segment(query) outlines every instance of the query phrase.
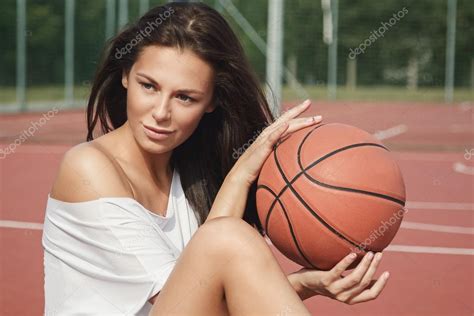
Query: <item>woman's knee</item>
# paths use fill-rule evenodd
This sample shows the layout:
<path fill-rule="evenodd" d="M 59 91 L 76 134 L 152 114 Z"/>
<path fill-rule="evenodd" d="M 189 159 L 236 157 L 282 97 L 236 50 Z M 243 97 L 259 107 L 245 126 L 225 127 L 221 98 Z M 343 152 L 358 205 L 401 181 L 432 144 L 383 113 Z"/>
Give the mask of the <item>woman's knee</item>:
<path fill-rule="evenodd" d="M 243 255 L 247 254 L 253 257 L 257 255 L 264 248 L 269 249 L 264 239 L 256 229 L 240 218 L 227 216 L 212 219 L 202 225 L 198 230 L 195 236 L 204 247 L 214 250 L 219 255 L 234 256 L 236 252 Z M 265 251 L 261 254 L 265 256 Z"/>

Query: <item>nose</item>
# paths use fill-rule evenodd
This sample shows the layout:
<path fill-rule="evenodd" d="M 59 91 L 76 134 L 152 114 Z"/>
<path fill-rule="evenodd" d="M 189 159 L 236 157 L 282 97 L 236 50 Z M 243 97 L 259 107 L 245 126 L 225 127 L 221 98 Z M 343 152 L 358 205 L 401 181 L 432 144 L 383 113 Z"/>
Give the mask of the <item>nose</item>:
<path fill-rule="evenodd" d="M 152 113 L 152 117 L 156 120 L 154 121 L 160 122 L 169 120 L 171 115 L 170 100 L 169 96 L 164 95 L 160 95 L 162 96 L 158 97 L 157 102 L 153 109 Z"/>

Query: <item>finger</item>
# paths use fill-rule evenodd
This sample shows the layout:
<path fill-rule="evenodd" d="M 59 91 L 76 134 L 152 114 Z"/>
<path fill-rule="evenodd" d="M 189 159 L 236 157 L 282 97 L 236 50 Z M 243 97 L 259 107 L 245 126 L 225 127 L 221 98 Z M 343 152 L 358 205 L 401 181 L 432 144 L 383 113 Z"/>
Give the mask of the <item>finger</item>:
<path fill-rule="evenodd" d="M 332 275 L 334 276 L 334 280 L 339 279 L 342 275 L 343 272 L 353 263 L 357 256 L 355 253 L 351 253 L 344 258 L 338 263 L 330 270 Z"/>
<path fill-rule="evenodd" d="M 260 139 L 253 144 L 251 145 L 257 150 L 261 149 L 260 151 L 264 153 L 264 155 L 268 155 L 273 149 L 273 146 L 287 129 L 290 125 L 286 122 L 283 122 L 274 130 L 266 137 Z"/>
<path fill-rule="evenodd" d="M 269 127 L 270 128 L 274 125 L 278 125 L 282 122 L 288 121 L 296 117 L 308 109 L 312 102 L 308 99 L 296 106 L 295 106 L 290 109 L 286 111 L 278 117 L 276 119 Z"/>
<path fill-rule="evenodd" d="M 283 122 L 282 124 L 278 126 L 278 128 L 271 133 L 267 139 L 267 141 L 271 148 L 274 144 L 275 144 L 282 135 L 284 133 L 288 130 L 289 126 L 288 122 Z"/>
<path fill-rule="evenodd" d="M 368 285 L 369 286 L 372 279 L 375 274 L 378 267 L 381 261 L 382 257 L 382 253 L 380 252 L 376 253 L 371 263 L 360 284 L 361 287 L 365 289 Z"/>
<path fill-rule="evenodd" d="M 273 150 L 274 146 L 277 142 L 282 136 L 282 134 L 286 131 L 289 126 L 286 122 L 282 124 L 275 130 L 261 143 L 255 144 L 251 144 L 256 148 L 255 150 L 257 153 L 260 152 L 261 158 L 265 160 L 268 156 Z"/>
<path fill-rule="evenodd" d="M 260 135 L 258 137 L 255 142 L 259 143 L 263 141 L 266 141 L 273 133 L 277 133 L 277 130 L 283 127 L 284 126 L 289 124 L 288 121 L 283 120 L 283 121 L 276 122 L 276 121 L 271 125 L 264 129 Z"/>
<path fill-rule="evenodd" d="M 344 293 L 347 297 L 351 297 L 355 296 L 359 294 L 363 291 L 369 286 L 371 285 L 372 279 L 378 267 L 382 257 L 382 253 L 376 253 L 367 271 L 363 277 L 359 284 L 355 285 L 355 286 Z"/>
<path fill-rule="evenodd" d="M 322 117 L 319 115 L 317 116 L 316 116 L 301 118 L 294 119 L 289 121 L 289 128 L 283 133 L 281 137 L 283 137 L 305 127 L 320 123 L 322 121 Z"/>
<path fill-rule="evenodd" d="M 311 102 L 308 98 L 307 100 L 306 100 L 302 103 L 290 109 L 285 112 L 280 116 L 270 125 L 266 128 L 264 129 L 260 135 L 263 139 L 264 138 L 268 135 L 274 132 L 282 123 L 287 122 L 301 113 L 308 109 Z"/>
<path fill-rule="evenodd" d="M 360 283 L 363 277 L 367 271 L 373 258 L 373 253 L 369 251 L 358 265 L 351 273 L 346 276 L 335 282 L 334 286 L 346 290 L 352 288 Z"/>
<path fill-rule="evenodd" d="M 251 155 L 256 152 L 259 156 L 259 157 L 265 160 L 271 152 L 273 150 L 273 146 L 278 140 L 288 127 L 288 122 L 283 122 L 271 133 L 266 137 L 262 137 L 263 132 L 251 145 L 245 152 L 243 155 Z"/>
<path fill-rule="evenodd" d="M 273 133 L 274 131 L 280 127 L 281 127 L 282 123 L 284 123 L 287 121 L 275 121 L 264 129 L 263 130 L 258 137 L 256 141 L 258 141 L 264 139 L 269 135 Z"/>
<path fill-rule="evenodd" d="M 361 293 L 351 298 L 346 303 L 353 304 L 369 301 L 374 299 L 378 297 L 386 285 L 389 277 L 389 273 L 385 271 L 373 285 L 370 289 L 367 289 Z"/>
<path fill-rule="evenodd" d="M 286 111 L 279 117 L 278 117 L 277 121 L 283 119 L 297 116 L 301 113 L 308 109 L 310 104 L 311 104 L 311 100 L 307 99 L 298 105 L 295 106 Z"/>

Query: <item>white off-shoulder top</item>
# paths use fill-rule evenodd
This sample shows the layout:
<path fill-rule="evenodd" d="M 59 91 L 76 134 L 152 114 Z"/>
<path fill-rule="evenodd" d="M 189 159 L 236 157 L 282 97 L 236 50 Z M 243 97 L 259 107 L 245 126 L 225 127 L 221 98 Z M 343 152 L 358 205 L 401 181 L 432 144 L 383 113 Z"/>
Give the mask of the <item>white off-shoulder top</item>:
<path fill-rule="evenodd" d="M 177 259 L 184 248 L 198 228 L 197 215 L 187 201 L 182 188 L 179 175 L 175 168 L 165 216 L 161 216 L 150 211 L 134 199 L 126 197 L 108 197 L 89 201 L 72 203 L 60 201 L 48 196 L 42 241 L 44 252 L 44 265 L 45 315 L 148 315 L 152 305 L 147 301 L 160 291 L 174 267 Z"/>

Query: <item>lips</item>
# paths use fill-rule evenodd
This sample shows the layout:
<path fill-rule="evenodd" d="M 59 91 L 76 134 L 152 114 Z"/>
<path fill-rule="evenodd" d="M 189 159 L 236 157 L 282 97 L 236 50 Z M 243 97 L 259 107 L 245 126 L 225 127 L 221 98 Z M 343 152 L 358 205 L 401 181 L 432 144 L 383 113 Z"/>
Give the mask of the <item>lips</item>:
<path fill-rule="evenodd" d="M 169 130 L 163 129 L 162 129 L 154 127 L 144 124 L 143 124 L 145 128 L 156 133 L 163 134 L 170 134 L 174 132 Z"/>

